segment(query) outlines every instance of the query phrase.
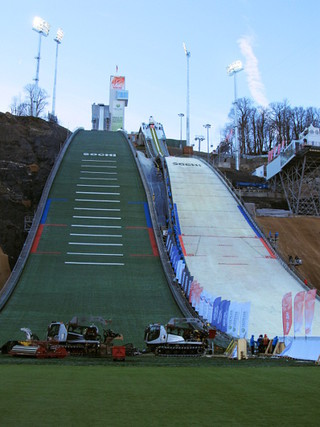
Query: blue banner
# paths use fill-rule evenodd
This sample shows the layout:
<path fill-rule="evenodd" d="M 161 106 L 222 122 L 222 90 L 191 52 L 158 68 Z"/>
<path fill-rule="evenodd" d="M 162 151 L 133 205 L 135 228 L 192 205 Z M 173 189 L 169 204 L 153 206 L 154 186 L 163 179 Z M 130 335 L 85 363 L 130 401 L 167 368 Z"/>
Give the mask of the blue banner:
<path fill-rule="evenodd" d="M 212 318 L 211 323 L 213 326 L 217 326 L 217 322 L 219 313 L 219 309 L 221 301 L 221 297 L 219 297 L 215 299 L 213 305 Z"/>
<path fill-rule="evenodd" d="M 222 309 L 222 316 L 221 327 L 221 331 L 226 333 L 227 332 L 228 324 L 228 314 L 230 305 L 230 301 L 224 301 L 224 303 Z"/>

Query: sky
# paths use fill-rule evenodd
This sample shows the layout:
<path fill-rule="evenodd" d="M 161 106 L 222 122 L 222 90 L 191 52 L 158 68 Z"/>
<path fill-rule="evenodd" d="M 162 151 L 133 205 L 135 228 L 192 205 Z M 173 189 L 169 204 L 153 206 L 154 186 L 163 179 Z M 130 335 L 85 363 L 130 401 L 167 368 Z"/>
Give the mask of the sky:
<path fill-rule="evenodd" d="M 244 70 L 237 74 L 237 96 L 250 98 L 258 106 L 287 100 L 291 106 L 313 107 L 320 108 L 320 51 L 320 0 L 114 0 L 57 0 L 53 1 L 33 0 L 0 0 L 1 11 L 0 20 L 0 112 L 9 111 L 14 96 L 23 97 L 23 88 L 35 79 L 39 36 L 32 28 L 33 16 L 40 16 L 51 25 L 49 37 L 42 37 L 39 77 L 39 86 L 49 92 L 48 109 L 51 113 L 56 49 L 55 36 L 59 26 L 64 32 L 64 38 L 59 48 L 56 96 L 56 113 L 59 123 L 72 131 L 79 127 L 91 130 L 91 104 L 96 103 L 109 104 L 109 82 L 118 65 L 118 74 L 125 76 L 129 99 L 125 112 L 125 127 L 128 132 L 138 131 L 142 122 L 147 122 L 151 116 L 163 125 L 167 138 L 180 139 L 180 113 L 186 114 L 187 74 L 187 61 L 183 48 L 183 41 L 190 52 L 190 142 L 195 143 L 195 136 L 208 134 L 203 124 L 211 124 L 209 143 L 215 148 L 218 144 L 234 100 L 234 79 L 226 73 L 226 67 L 237 59 L 242 61 Z M 182 120 L 182 138 L 186 137 L 185 116 Z M 202 143 L 202 150 L 207 151 L 206 138 Z"/>

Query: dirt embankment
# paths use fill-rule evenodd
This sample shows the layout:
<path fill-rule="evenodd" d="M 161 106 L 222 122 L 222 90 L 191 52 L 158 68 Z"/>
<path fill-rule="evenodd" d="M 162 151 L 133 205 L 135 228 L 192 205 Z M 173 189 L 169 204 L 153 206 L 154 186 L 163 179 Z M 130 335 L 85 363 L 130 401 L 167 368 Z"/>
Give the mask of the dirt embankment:
<path fill-rule="evenodd" d="M 34 117 L 21 117 L 0 113 L 0 247 L 7 256 L 11 268 L 14 266 L 24 243 L 27 234 L 25 230 L 25 219 L 33 216 L 41 196 L 43 188 L 59 151 L 69 135 L 68 130 L 56 124 Z M 4 257 L 2 253 L 1 260 L 1 266 L 4 262 Z"/>
<path fill-rule="evenodd" d="M 267 237 L 270 231 L 274 236 L 275 232 L 279 232 L 278 246 L 278 250 L 286 262 L 288 262 L 290 254 L 294 259 L 296 255 L 302 260 L 302 264 L 293 268 L 297 272 L 303 280 L 305 279 L 315 287 L 320 290 L 320 218 L 314 217 L 301 216 L 299 217 L 275 218 L 276 217 L 257 217 L 256 222 Z"/>

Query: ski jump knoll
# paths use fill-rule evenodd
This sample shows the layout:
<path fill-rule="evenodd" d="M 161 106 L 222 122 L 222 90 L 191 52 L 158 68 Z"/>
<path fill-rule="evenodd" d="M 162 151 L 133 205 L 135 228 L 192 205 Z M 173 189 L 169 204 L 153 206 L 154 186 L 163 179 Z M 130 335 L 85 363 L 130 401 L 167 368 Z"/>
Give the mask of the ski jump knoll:
<path fill-rule="evenodd" d="M 292 297 L 298 292 L 305 290 L 302 283 L 286 269 L 273 251 L 267 244 L 225 183 L 214 170 L 197 158 L 185 158 L 167 157 L 166 162 L 169 174 L 173 200 L 176 205 L 181 233 L 179 237 L 188 269 L 204 290 L 212 296 L 239 303 L 250 302 L 251 306 L 247 337 L 267 333 L 269 337 L 282 336 L 282 298 L 287 292 L 292 292 Z M 320 303 L 316 298 L 312 336 L 320 336 Z"/>
<path fill-rule="evenodd" d="M 143 345 L 143 331 L 149 323 L 157 321 L 164 323 L 172 317 L 181 317 L 181 313 L 172 296 L 161 263 L 154 236 L 146 195 L 133 153 L 125 136 L 120 132 L 80 131 L 66 143 L 51 185 L 43 194 L 42 208 L 36 215 L 34 239 L 29 232 L 29 252 L 24 255 L 24 266 L 12 274 L 8 282 L 15 280 L 13 292 L 0 312 L 0 345 L 10 339 L 20 339 L 24 336 L 19 329 L 27 326 L 42 339 L 45 335 L 48 324 L 53 320 L 68 322 L 75 315 L 83 316 L 98 315 L 112 320 L 112 329 L 123 334 L 125 342 L 130 342 L 139 347 Z M 0 294 L 0 302 L 4 294 L 13 283 L 7 283 Z"/>

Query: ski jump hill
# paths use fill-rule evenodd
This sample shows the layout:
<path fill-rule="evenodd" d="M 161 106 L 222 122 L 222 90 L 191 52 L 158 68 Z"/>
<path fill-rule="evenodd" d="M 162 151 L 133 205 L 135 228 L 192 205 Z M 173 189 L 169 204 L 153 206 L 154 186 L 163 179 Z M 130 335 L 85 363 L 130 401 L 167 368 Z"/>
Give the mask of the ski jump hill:
<path fill-rule="evenodd" d="M 0 343 L 13 339 L 22 339 L 18 335 L 21 327 L 28 327 L 41 338 L 45 337 L 47 325 L 54 320 L 68 322 L 74 315 L 101 316 L 112 321 L 112 329 L 124 335 L 125 342 L 130 342 L 139 347 L 143 346 L 143 331 L 150 322 L 166 323 L 171 317 L 184 317 L 185 312 L 175 298 L 169 285 L 164 263 L 160 259 L 159 226 L 154 218 L 157 200 L 152 200 L 139 170 L 139 158 L 122 132 L 104 132 L 79 130 L 72 135 L 66 143 L 47 183 L 27 241 L 16 266 L 0 295 Z M 178 244 L 173 246 L 169 232 L 167 244 L 169 258 L 176 277 L 188 299 L 202 317 L 211 323 L 216 315 L 215 303 L 219 301 L 220 315 L 227 314 L 228 318 L 220 330 L 236 337 L 242 334 L 246 338 L 266 333 L 271 338 L 282 333 L 282 297 L 291 292 L 292 296 L 306 289 L 303 283 L 287 269 L 267 242 L 226 183 L 215 170 L 199 159 L 189 157 L 179 158 L 166 156 L 162 158 L 168 207 L 175 221 L 174 230 Z M 316 298 L 312 335 L 320 337 L 320 304 Z M 246 318 L 241 331 L 233 332 L 236 316 Z M 183 264 L 192 276 L 188 282 L 181 277 Z M 197 299 L 191 288 L 192 283 L 197 283 Z"/>
<path fill-rule="evenodd" d="M 182 317 L 181 313 L 171 293 L 161 264 L 153 230 L 146 194 L 135 160 L 135 156 L 122 132 L 104 132 L 78 130 L 67 142 L 46 185 L 32 229 L 15 269 L 0 296 L 3 307 L 0 314 L 0 344 L 12 339 L 24 338 L 19 328 L 28 327 L 41 338 L 45 338 L 47 327 L 52 320 L 68 322 L 74 315 L 99 316 L 112 320 L 111 329 L 124 335 L 124 340 L 142 348 L 144 329 L 149 323 L 157 321 L 165 323 L 172 317 Z"/>
<path fill-rule="evenodd" d="M 201 302 L 196 303 L 200 311 L 205 311 L 204 317 L 211 318 L 213 309 L 212 304 L 219 297 L 228 302 L 228 312 L 230 317 L 237 306 L 242 305 L 247 312 L 247 339 L 253 334 L 257 340 L 260 334 L 267 334 L 270 338 L 283 335 L 282 312 L 282 300 L 284 295 L 291 292 L 293 297 L 299 292 L 307 290 L 304 283 L 294 276 L 272 249 L 221 176 L 204 162 L 196 158 L 187 158 L 167 157 L 166 162 L 175 212 L 177 226 L 176 230 L 187 268 L 200 289 L 201 295 L 212 305 L 208 312 L 201 307 Z M 320 337 L 320 303 L 316 298 L 312 335 Z M 228 332 L 232 334 L 232 325 L 227 318 Z M 184 290 L 190 295 L 190 286 Z"/>

